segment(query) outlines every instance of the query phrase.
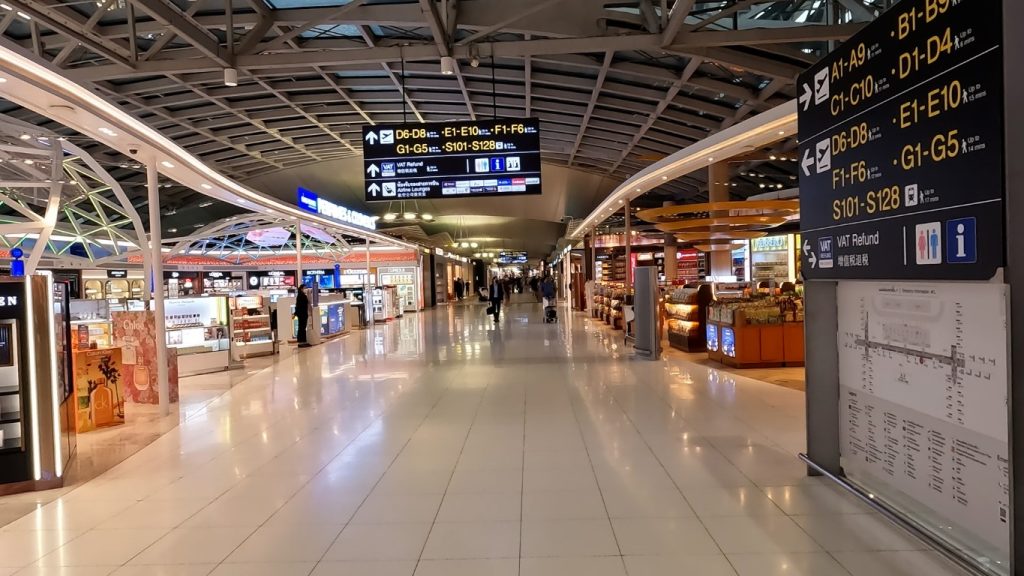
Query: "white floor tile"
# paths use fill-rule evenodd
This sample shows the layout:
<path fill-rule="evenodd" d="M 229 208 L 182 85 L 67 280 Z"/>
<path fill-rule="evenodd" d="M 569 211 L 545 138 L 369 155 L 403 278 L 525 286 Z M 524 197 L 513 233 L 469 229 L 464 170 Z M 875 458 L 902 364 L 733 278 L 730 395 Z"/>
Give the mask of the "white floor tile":
<path fill-rule="evenodd" d="M 518 558 L 520 551 L 520 522 L 464 522 L 446 523 L 438 522 L 433 525 L 422 556 L 425 559 L 481 559 Z"/>
<path fill-rule="evenodd" d="M 333 527 L 321 525 L 307 525 L 295 526 L 277 525 L 271 526 L 265 525 L 252 534 L 226 559 L 224 563 L 245 563 L 249 564 L 266 563 L 290 563 L 315 562 L 320 560 L 325 552 L 333 543 L 342 530 L 341 526 Z"/>
<path fill-rule="evenodd" d="M 129 563 L 135 565 L 211 564 L 216 564 L 222 561 L 236 549 L 254 530 L 241 527 L 213 528 L 193 528 L 174 529 L 151 546 L 133 558 Z"/>
<path fill-rule="evenodd" d="M 121 566 L 165 535 L 168 529 L 113 529 L 111 530 L 93 530 L 88 532 L 42 558 L 39 563 L 43 567 L 66 566 Z"/>
<path fill-rule="evenodd" d="M 316 566 L 315 562 L 293 563 L 261 562 L 242 564 L 224 563 L 217 567 L 209 576 L 308 576 Z"/>
<path fill-rule="evenodd" d="M 688 573 L 701 576 L 737 576 L 735 572 L 725 556 L 721 554 L 695 555 L 673 555 L 659 556 L 626 556 L 624 559 L 629 576 L 678 576 L 682 573 Z"/>
<path fill-rule="evenodd" d="M 763 516 L 745 517 L 732 516 L 728 517 L 705 517 L 700 519 L 725 554 L 742 553 L 801 552 L 821 551 L 821 547 L 790 518 L 783 516 Z"/>
<path fill-rule="evenodd" d="M 46 566 L 34 565 L 14 573 L 18 576 L 108 576 L 118 567 L 114 566 Z"/>
<path fill-rule="evenodd" d="M 351 524 L 346 527 L 336 541 L 325 554 L 324 559 L 329 561 L 346 560 L 415 560 L 419 558 L 431 527 L 431 523 L 417 523 L 413 524 Z"/>
<path fill-rule="evenodd" d="M 826 516 L 794 516 L 793 519 L 825 549 L 831 551 L 923 550 L 927 548 L 922 542 L 912 537 L 886 520 L 874 514 L 834 514 Z"/>
<path fill-rule="evenodd" d="M 739 576 L 849 576 L 849 573 L 828 554 L 820 552 L 818 553 L 777 553 L 755 554 L 729 554 L 728 558 Z"/>
<path fill-rule="evenodd" d="M 434 560 L 424 559 L 419 562 L 415 572 L 415 576 L 519 576 L 519 559 L 460 560 Z"/>
<path fill-rule="evenodd" d="M 498 521 L 519 521 L 522 504 L 522 496 L 518 494 L 509 492 L 492 494 L 482 493 L 450 493 L 445 496 L 437 516 L 437 522 L 475 522 Z"/>
<path fill-rule="evenodd" d="M 413 576 L 417 561 L 325 561 L 318 564 L 310 576 Z"/>
<path fill-rule="evenodd" d="M 374 491 L 365 501 L 352 518 L 352 523 L 361 524 L 399 523 L 431 522 L 435 519 L 444 494 L 409 494 L 379 493 Z"/>
<path fill-rule="evenodd" d="M 112 574 L 114 576 L 207 576 L 216 568 L 216 564 L 207 564 L 205 565 L 132 565 L 124 566 L 115 570 Z"/>
<path fill-rule="evenodd" d="M 521 562 L 521 576 L 558 576 L 575 575 L 598 576 L 626 576 L 627 573 L 621 557 L 611 556 L 607 557 L 572 557 L 550 558 L 524 558 Z"/>
<path fill-rule="evenodd" d="M 526 520 L 522 526 L 522 554 L 523 558 L 536 557 L 582 557 L 618 555 L 619 551 L 608 520 L 584 520 Z"/>
<path fill-rule="evenodd" d="M 822 483 L 804 483 L 793 486 L 768 487 L 764 489 L 765 494 L 775 502 L 786 514 L 793 515 L 857 514 L 863 514 L 869 512 L 868 508 L 858 502 L 850 495 L 839 488 Z"/>
<path fill-rule="evenodd" d="M 0 564 L 4 564 L 14 567 L 22 567 L 33 563 L 81 535 L 82 532 L 51 530 L 41 530 L 39 531 L 22 531 L 0 532 Z"/>
<path fill-rule="evenodd" d="M 885 551 L 883 552 L 837 552 L 832 555 L 854 576 L 914 576 L 936 574 L 956 573 L 957 568 L 950 564 L 936 552 L 924 551 Z"/>
<path fill-rule="evenodd" d="M 523 508 L 523 517 L 527 520 L 561 520 L 584 519 L 607 519 L 607 513 L 600 493 L 597 489 L 565 492 L 555 492 L 535 491 L 522 494 Z"/>
<path fill-rule="evenodd" d="M 622 518 L 612 519 L 612 523 L 618 543 L 624 555 L 687 555 L 714 554 L 719 552 L 718 548 L 699 520 L 693 516 L 689 518 Z"/>
<path fill-rule="evenodd" d="M 780 515 L 784 514 L 781 508 L 761 490 L 753 486 L 727 487 L 709 486 L 684 488 L 683 493 L 687 501 L 698 516 L 749 516 Z"/>

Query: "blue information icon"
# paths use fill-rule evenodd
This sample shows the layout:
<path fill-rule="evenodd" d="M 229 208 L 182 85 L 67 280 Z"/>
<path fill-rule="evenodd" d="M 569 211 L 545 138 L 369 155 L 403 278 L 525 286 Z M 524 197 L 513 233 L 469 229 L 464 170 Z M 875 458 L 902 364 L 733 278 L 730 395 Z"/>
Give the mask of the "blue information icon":
<path fill-rule="evenodd" d="M 946 221 L 947 262 L 953 264 L 968 264 L 977 262 L 976 221 L 974 217 Z"/>

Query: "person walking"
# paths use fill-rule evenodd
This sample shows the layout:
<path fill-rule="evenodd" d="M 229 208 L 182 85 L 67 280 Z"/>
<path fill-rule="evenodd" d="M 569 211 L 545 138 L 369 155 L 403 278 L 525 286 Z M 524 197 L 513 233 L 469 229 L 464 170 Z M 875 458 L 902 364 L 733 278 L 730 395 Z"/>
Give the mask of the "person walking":
<path fill-rule="evenodd" d="M 312 346 L 307 342 L 307 324 L 308 326 L 311 310 L 311 304 L 307 294 L 306 286 L 303 283 L 299 288 L 296 298 L 295 305 L 295 317 L 298 323 L 296 337 L 299 348 L 304 348 Z"/>
<path fill-rule="evenodd" d="M 541 295 L 544 301 L 544 306 L 555 306 L 556 288 L 554 280 L 552 276 L 548 275 L 543 280 L 540 285 L 540 289 Z"/>
<path fill-rule="evenodd" d="M 462 300 L 463 298 L 465 287 L 463 280 L 460 278 L 456 278 L 454 285 L 456 300 Z"/>
<path fill-rule="evenodd" d="M 502 282 L 498 277 L 493 277 L 489 293 L 489 299 L 491 306 L 494 322 L 498 324 L 499 320 L 502 302 L 507 294 L 504 286 Z"/>

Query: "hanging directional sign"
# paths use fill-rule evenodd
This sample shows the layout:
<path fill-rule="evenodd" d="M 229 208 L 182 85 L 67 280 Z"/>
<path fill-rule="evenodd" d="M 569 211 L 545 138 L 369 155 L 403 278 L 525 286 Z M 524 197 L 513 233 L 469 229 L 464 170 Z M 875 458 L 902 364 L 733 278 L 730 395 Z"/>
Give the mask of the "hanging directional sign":
<path fill-rule="evenodd" d="M 428 198 L 443 198 L 532 194 L 541 194 L 540 123 L 536 118 L 506 118 L 461 122 L 367 126 L 363 128 L 365 195 L 366 201 L 383 201 Z"/>
<path fill-rule="evenodd" d="M 798 79 L 799 159 L 803 272 L 807 278 L 914 279 L 989 279 L 1003 263 L 1003 105 L 1000 0 L 902 0 Z"/>

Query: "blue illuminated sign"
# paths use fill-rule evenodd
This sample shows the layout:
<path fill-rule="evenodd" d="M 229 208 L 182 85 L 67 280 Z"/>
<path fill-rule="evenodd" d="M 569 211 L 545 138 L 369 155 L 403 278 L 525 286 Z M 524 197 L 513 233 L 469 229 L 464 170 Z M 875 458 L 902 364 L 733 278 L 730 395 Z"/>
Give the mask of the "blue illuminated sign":
<path fill-rule="evenodd" d="M 300 187 L 297 192 L 297 202 L 299 207 L 307 211 L 347 224 L 358 226 L 372 230 L 376 228 L 375 218 L 335 204 L 325 199 L 321 199 L 315 193 Z"/>

